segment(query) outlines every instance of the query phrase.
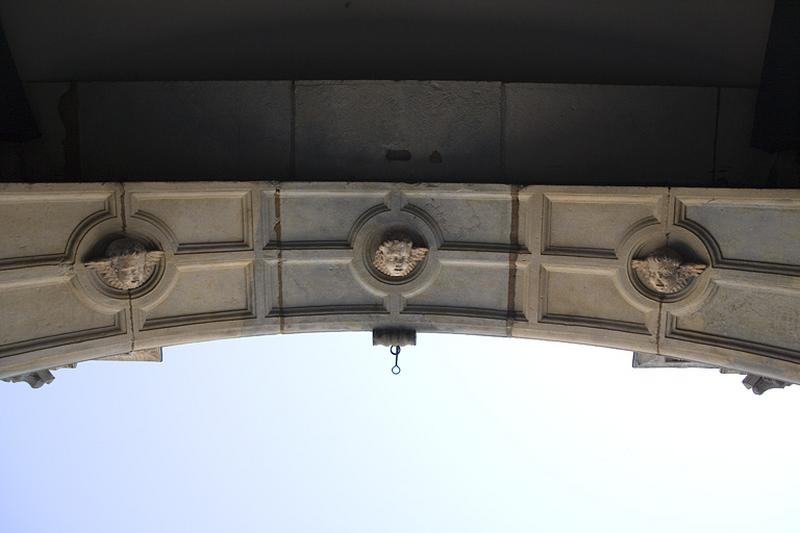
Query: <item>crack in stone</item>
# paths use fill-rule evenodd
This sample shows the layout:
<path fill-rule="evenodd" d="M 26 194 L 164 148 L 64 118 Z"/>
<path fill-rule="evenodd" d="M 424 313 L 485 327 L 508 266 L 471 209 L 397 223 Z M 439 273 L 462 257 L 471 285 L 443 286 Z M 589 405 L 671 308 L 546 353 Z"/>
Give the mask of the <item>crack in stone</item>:
<path fill-rule="evenodd" d="M 283 294 L 282 250 L 282 240 L 280 191 L 279 187 L 275 189 L 274 200 L 274 206 L 275 222 L 273 226 L 276 238 L 277 256 L 277 266 L 276 266 L 278 286 L 278 292 L 277 296 L 278 300 L 279 332 L 284 334 L 285 324 L 285 319 L 283 309 L 284 305 Z"/>
<path fill-rule="evenodd" d="M 122 230 L 124 234 L 127 228 L 126 213 L 126 196 L 125 183 L 120 181 L 121 190 L 120 203 L 121 216 L 122 222 Z"/>
<path fill-rule="evenodd" d="M 134 317 L 134 311 L 132 303 L 132 297 L 128 293 L 129 314 L 129 318 L 130 338 L 131 336 L 130 345 L 130 352 L 133 352 L 135 349 L 135 340 Z"/>
<path fill-rule="evenodd" d="M 516 283 L 518 251 L 519 215 L 519 186 L 515 185 L 511 185 L 511 224 L 509 238 L 511 249 L 509 253 L 508 287 L 507 290 L 507 306 L 506 335 L 511 337 L 515 318 L 516 296 Z"/>
<path fill-rule="evenodd" d="M 135 337 L 134 316 L 134 312 L 132 298 L 128 290 L 129 317 L 128 317 L 130 337 L 130 352 L 133 352 L 135 348 Z M 120 206 L 122 222 L 122 230 L 124 234 L 127 230 L 126 211 L 126 195 L 125 184 L 124 182 L 120 182 L 121 189 Z"/>

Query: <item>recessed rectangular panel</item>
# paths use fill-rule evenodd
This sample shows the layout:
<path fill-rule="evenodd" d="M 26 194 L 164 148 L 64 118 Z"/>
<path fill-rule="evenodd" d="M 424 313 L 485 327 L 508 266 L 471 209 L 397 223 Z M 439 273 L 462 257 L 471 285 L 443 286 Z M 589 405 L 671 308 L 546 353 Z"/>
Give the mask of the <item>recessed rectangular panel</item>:
<path fill-rule="evenodd" d="M 250 260 L 220 263 L 183 265 L 178 268 L 176 285 L 164 301 L 147 313 L 143 329 L 147 329 L 216 321 L 253 318 L 255 313 L 254 302 L 254 279 L 253 264 Z"/>
<path fill-rule="evenodd" d="M 471 191 L 466 187 L 461 193 L 445 194 L 422 191 L 418 194 L 408 193 L 409 204 L 420 208 L 434 220 L 441 231 L 446 246 L 465 246 L 476 245 L 479 249 L 481 245 L 509 245 L 512 231 L 512 197 L 507 187 L 498 188 L 494 191 L 487 190 L 483 193 L 476 189 Z"/>
<path fill-rule="evenodd" d="M 613 270 L 589 269 L 555 266 L 543 266 L 540 274 L 541 294 L 540 322 L 551 323 L 624 331 L 634 333 L 648 334 L 646 310 L 635 307 L 623 297 L 615 279 L 617 273 Z"/>
<path fill-rule="evenodd" d="M 0 268 L 5 267 L 24 266 L 30 264 L 53 263 L 63 260 L 69 243 L 93 223 L 113 216 L 115 209 L 113 193 L 109 191 L 77 191 L 72 193 L 0 193 L 0 226 L 2 233 L 0 240 Z"/>
<path fill-rule="evenodd" d="M 281 288 L 283 310 L 302 308 L 317 308 L 341 306 L 343 314 L 348 307 L 371 306 L 381 306 L 383 302 L 381 297 L 370 292 L 355 278 L 348 262 L 302 261 L 284 261 L 281 266 Z"/>
<path fill-rule="evenodd" d="M 35 350 L 116 335 L 124 334 L 127 328 L 122 313 L 102 312 L 86 305 L 85 300 L 79 299 L 66 278 L 44 280 L 40 283 L 0 287 L 0 355 L 4 355 Z"/>
<path fill-rule="evenodd" d="M 756 270 L 796 274 L 800 273 L 800 196 L 790 191 L 781 194 L 783 198 L 774 196 L 760 199 L 752 191 L 738 198 L 727 195 L 710 195 L 697 198 L 683 196 L 676 199 L 676 224 L 696 230 L 719 255 L 719 263 L 740 266 L 742 270 Z"/>
<path fill-rule="evenodd" d="M 603 257 L 616 257 L 616 250 L 622 243 L 625 237 L 637 229 L 660 222 L 660 202 L 662 198 L 658 196 L 628 196 L 622 194 L 611 196 L 594 194 L 567 194 L 545 193 L 543 199 L 542 253 L 546 254 Z"/>
<path fill-rule="evenodd" d="M 772 286 L 767 282 L 762 286 L 745 283 L 715 280 L 709 296 L 703 305 L 688 313 L 670 314 L 670 328 L 666 333 L 666 337 L 691 341 L 760 354 L 800 359 L 800 288 Z"/>
<path fill-rule="evenodd" d="M 347 241 L 351 230 L 359 217 L 372 208 L 383 206 L 384 196 L 390 191 L 386 191 L 370 194 L 360 194 L 331 187 L 331 190 L 305 194 L 292 191 L 280 191 L 280 226 L 282 243 L 343 243 Z"/>
<path fill-rule="evenodd" d="M 136 192 L 130 195 L 133 206 L 133 218 L 145 219 L 164 226 L 178 242 L 178 253 L 226 250 L 247 250 L 252 249 L 251 195 L 249 191 L 233 190 L 232 191 L 162 192 L 154 192 L 150 193 Z"/>
<path fill-rule="evenodd" d="M 508 312 L 508 301 L 509 287 L 508 278 L 509 266 L 501 264 L 483 264 L 476 262 L 463 264 L 453 263 L 442 263 L 440 272 L 430 287 L 420 294 L 409 298 L 407 311 L 412 311 L 414 306 L 424 306 L 440 308 L 462 309 L 461 314 L 479 317 L 489 315 L 505 316 Z"/>

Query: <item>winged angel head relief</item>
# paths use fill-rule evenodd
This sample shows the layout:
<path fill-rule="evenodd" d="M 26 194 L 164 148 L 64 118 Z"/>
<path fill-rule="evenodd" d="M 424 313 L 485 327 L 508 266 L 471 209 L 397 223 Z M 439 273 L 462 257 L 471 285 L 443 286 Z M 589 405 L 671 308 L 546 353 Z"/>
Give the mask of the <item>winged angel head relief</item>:
<path fill-rule="evenodd" d="M 428 252 L 428 248 L 418 247 L 414 247 L 410 239 L 396 239 L 394 240 L 387 240 L 380 244 L 375 254 L 373 261 L 374 267 L 384 274 L 391 277 L 403 277 L 407 276 L 412 272 L 419 262 L 423 260 Z"/>
<path fill-rule="evenodd" d="M 107 285 L 120 290 L 132 290 L 144 285 L 153 274 L 156 267 L 164 255 L 164 251 L 148 251 L 140 241 L 129 238 L 121 238 L 110 243 L 106 249 L 104 258 L 84 263 L 87 267 L 96 270 Z"/>
<path fill-rule="evenodd" d="M 660 248 L 642 259 L 634 259 L 631 266 L 641 282 L 649 289 L 659 294 L 669 295 L 679 292 L 688 286 L 707 268 L 705 264 L 684 262 L 683 257 L 675 251 L 669 248 Z"/>

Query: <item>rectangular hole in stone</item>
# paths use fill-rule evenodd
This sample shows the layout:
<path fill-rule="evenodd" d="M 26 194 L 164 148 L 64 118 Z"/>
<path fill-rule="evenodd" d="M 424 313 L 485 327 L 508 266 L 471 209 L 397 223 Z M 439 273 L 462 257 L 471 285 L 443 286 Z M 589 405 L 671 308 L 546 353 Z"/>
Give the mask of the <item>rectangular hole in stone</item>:
<path fill-rule="evenodd" d="M 411 161 L 411 155 L 410 151 L 406 150 L 394 150 L 390 149 L 386 151 L 386 159 L 389 161 Z"/>

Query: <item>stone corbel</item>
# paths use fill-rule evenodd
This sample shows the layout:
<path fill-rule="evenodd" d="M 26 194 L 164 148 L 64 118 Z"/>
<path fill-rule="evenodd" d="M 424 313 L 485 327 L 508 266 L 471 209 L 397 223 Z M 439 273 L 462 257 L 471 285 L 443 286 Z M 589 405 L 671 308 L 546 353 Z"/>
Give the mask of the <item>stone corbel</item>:
<path fill-rule="evenodd" d="M 77 363 L 73 364 L 35 371 L 3 379 L 3 381 L 11 383 L 26 382 L 32 389 L 38 389 L 53 382 L 55 378 L 52 372 L 61 368 L 75 368 Z"/>
<path fill-rule="evenodd" d="M 761 395 L 766 391 L 775 388 L 784 388 L 791 385 L 790 383 L 767 377 L 752 374 L 748 374 L 742 382 L 743 385 L 757 395 Z"/>
<path fill-rule="evenodd" d="M 633 368 L 717 368 L 712 365 L 666 356 L 641 352 L 634 352 L 633 359 Z M 751 374 L 747 374 L 742 383 L 748 389 L 757 395 L 761 395 L 766 391 L 775 388 L 784 388 L 793 384 L 772 378 Z M 719 368 L 719 372 L 723 374 L 744 374 L 735 370 L 724 368 Z"/>

